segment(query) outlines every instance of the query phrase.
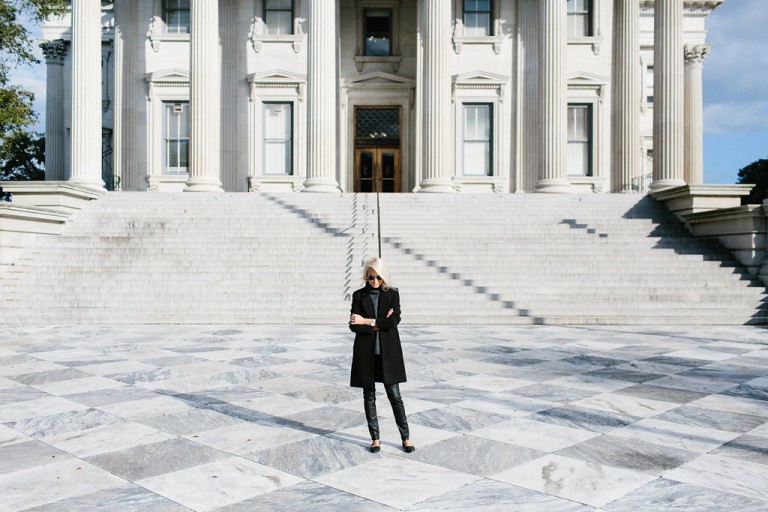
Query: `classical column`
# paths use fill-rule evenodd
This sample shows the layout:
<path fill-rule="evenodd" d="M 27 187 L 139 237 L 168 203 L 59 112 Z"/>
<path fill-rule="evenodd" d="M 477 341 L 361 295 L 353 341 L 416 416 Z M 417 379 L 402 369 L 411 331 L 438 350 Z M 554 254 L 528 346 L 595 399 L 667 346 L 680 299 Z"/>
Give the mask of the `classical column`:
<path fill-rule="evenodd" d="M 101 68 L 101 0 L 72 0 L 72 70 L 70 175 L 69 182 L 84 187 L 104 190 L 104 183 L 101 178 L 102 154 Z"/>
<path fill-rule="evenodd" d="M 46 112 L 45 135 L 45 181 L 58 181 L 65 180 L 65 133 L 63 71 L 64 60 L 66 53 L 66 45 L 62 39 L 44 42 L 40 44 L 46 60 Z"/>
<path fill-rule="evenodd" d="M 190 29 L 191 51 L 190 76 L 190 121 L 189 177 L 185 191 L 192 192 L 222 192 L 220 176 L 220 131 L 221 127 L 220 110 L 221 68 L 220 64 L 218 0 L 190 0 Z"/>
<path fill-rule="evenodd" d="M 654 191 L 686 184 L 683 179 L 684 119 L 683 23 L 683 0 L 656 0 L 654 4 L 654 92 L 653 115 L 653 181 L 650 187 Z"/>
<path fill-rule="evenodd" d="M 336 179 L 337 157 L 337 129 L 336 38 L 336 30 L 335 1 L 323 0 L 308 0 L 309 7 L 307 101 L 308 130 L 307 151 L 307 178 L 304 183 L 304 192 L 339 192 L 339 187 Z"/>
<path fill-rule="evenodd" d="M 702 45 L 685 45 L 684 53 L 685 57 L 685 75 L 684 140 L 684 179 L 687 184 L 703 184 L 703 107 L 702 76 L 703 62 L 710 48 L 709 44 Z"/>
<path fill-rule="evenodd" d="M 454 147 L 451 137 L 452 129 L 451 104 L 451 85 L 449 51 L 451 51 L 451 2 L 444 0 L 424 0 L 422 29 L 424 34 L 424 72 L 423 101 L 422 178 L 420 184 L 420 192 L 453 192 L 452 173 L 452 158 Z"/>
<path fill-rule="evenodd" d="M 541 159 L 540 141 L 541 135 L 541 126 L 539 120 L 539 97 L 540 63 L 539 59 L 540 51 L 539 17 L 540 11 L 538 3 L 530 1 L 520 2 L 520 15 L 519 29 L 520 33 L 519 56 L 523 70 L 520 76 L 520 87 L 521 91 L 519 103 L 522 118 L 520 124 L 520 132 L 518 139 L 519 166 L 516 181 L 516 192 L 534 192 L 537 183 Z"/>
<path fill-rule="evenodd" d="M 615 0 L 614 13 L 614 88 L 613 111 L 614 127 L 613 131 L 612 188 L 613 192 L 633 192 L 633 178 L 640 177 L 640 151 L 639 122 L 641 98 L 640 81 L 639 26 L 639 2 L 635 0 Z"/>
<path fill-rule="evenodd" d="M 536 192 L 569 192 L 570 184 L 567 178 L 567 90 L 565 58 L 567 39 L 567 5 L 565 1 L 540 0 L 541 12 L 541 32 L 542 36 L 540 78 L 540 117 L 542 133 L 540 144 L 541 151 L 540 172 L 536 187 Z"/>

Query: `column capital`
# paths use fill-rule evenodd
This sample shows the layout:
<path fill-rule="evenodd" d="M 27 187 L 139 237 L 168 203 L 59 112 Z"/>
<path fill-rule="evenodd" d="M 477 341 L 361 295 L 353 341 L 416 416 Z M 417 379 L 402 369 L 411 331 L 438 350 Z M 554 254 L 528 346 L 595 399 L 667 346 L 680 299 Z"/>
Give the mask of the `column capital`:
<path fill-rule="evenodd" d="M 43 52 L 47 64 L 56 64 L 63 65 L 67 50 L 67 43 L 61 39 L 55 39 L 57 40 L 41 41 L 39 44 Z"/>
<path fill-rule="evenodd" d="M 702 64 L 708 54 L 711 47 L 710 44 L 693 45 L 686 44 L 684 47 L 684 55 L 686 64 Z"/>

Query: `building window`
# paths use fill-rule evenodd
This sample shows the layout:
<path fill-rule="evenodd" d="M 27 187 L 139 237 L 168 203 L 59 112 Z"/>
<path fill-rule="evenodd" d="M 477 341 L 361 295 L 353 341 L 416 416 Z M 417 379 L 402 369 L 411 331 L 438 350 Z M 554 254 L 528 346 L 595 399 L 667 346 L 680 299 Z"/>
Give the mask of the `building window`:
<path fill-rule="evenodd" d="M 593 24 L 592 20 L 593 16 L 593 4 L 592 0 L 567 0 L 568 18 L 568 38 L 579 38 L 590 37 L 594 35 L 592 28 Z"/>
<path fill-rule="evenodd" d="M 654 99 L 654 66 L 652 65 L 646 66 L 645 92 L 645 98 L 647 103 L 652 104 Z"/>
<path fill-rule="evenodd" d="M 389 9 L 382 9 L 373 8 L 364 10 L 364 30 L 365 56 L 391 56 L 392 24 L 392 11 Z"/>
<path fill-rule="evenodd" d="M 567 164 L 569 176 L 592 176 L 592 105 L 588 104 L 570 104 L 568 107 L 568 155 Z"/>
<path fill-rule="evenodd" d="M 463 174 L 467 176 L 493 176 L 492 155 L 492 148 L 493 144 L 492 135 L 493 130 L 492 105 L 485 103 L 480 104 L 467 103 L 463 104 Z"/>
<path fill-rule="evenodd" d="M 190 0 L 163 0 L 163 12 L 162 14 L 165 25 L 166 32 L 173 33 L 190 33 Z"/>
<path fill-rule="evenodd" d="M 492 4 L 491 0 L 463 0 L 463 12 L 464 36 L 488 36 L 493 35 L 491 30 L 492 16 Z"/>
<path fill-rule="evenodd" d="M 183 174 L 188 172 L 189 160 L 189 113 L 188 102 L 170 102 L 164 104 L 164 131 L 165 149 L 163 171 L 164 174 Z"/>
<path fill-rule="evenodd" d="M 263 144 L 264 150 L 264 175 L 293 175 L 293 104 L 289 102 L 265 102 L 263 106 L 264 132 Z"/>
<path fill-rule="evenodd" d="M 293 25 L 294 11 L 293 0 L 265 0 L 264 9 L 264 19 L 267 34 L 293 34 Z"/>

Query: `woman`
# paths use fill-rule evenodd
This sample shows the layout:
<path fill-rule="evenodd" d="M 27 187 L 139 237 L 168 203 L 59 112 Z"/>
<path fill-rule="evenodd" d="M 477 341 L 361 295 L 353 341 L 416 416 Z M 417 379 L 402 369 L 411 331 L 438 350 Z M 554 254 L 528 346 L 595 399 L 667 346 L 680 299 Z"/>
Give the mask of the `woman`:
<path fill-rule="evenodd" d="M 382 382 L 391 405 L 400 434 L 404 451 L 410 453 L 416 449 L 409 439 L 409 430 L 404 407 L 399 388 L 399 383 L 407 382 L 401 346 L 397 327 L 400 321 L 399 291 L 391 286 L 390 274 L 386 265 L 380 258 L 372 258 L 365 263 L 363 270 L 364 287 L 354 292 L 351 305 L 350 328 L 356 334 L 354 342 L 350 386 L 363 388 L 364 406 L 370 435 L 373 440 L 369 450 L 374 453 L 379 452 L 381 446 L 376 408 L 376 397 L 375 382 Z"/>

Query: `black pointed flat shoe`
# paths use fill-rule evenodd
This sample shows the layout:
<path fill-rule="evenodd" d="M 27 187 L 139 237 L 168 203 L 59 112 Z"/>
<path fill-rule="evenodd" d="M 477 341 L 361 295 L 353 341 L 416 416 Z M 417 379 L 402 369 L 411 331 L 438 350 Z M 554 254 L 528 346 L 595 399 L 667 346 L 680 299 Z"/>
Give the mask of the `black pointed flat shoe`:
<path fill-rule="evenodd" d="M 411 453 L 415 451 L 415 447 L 412 443 L 410 444 L 406 444 L 406 442 L 411 442 L 409 441 L 403 441 L 402 445 L 405 452 L 407 453 Z"/>
<path fill-rule="evenodd" d="M 377 453 L 380 451 L 381 447 L 380 442 L 379 443 L 379 444 L 374 445 L 373 443 L 370 447 L 370 452 L 373 453 Z M 374 441 L 375 444 L 378 441 Z"/>

